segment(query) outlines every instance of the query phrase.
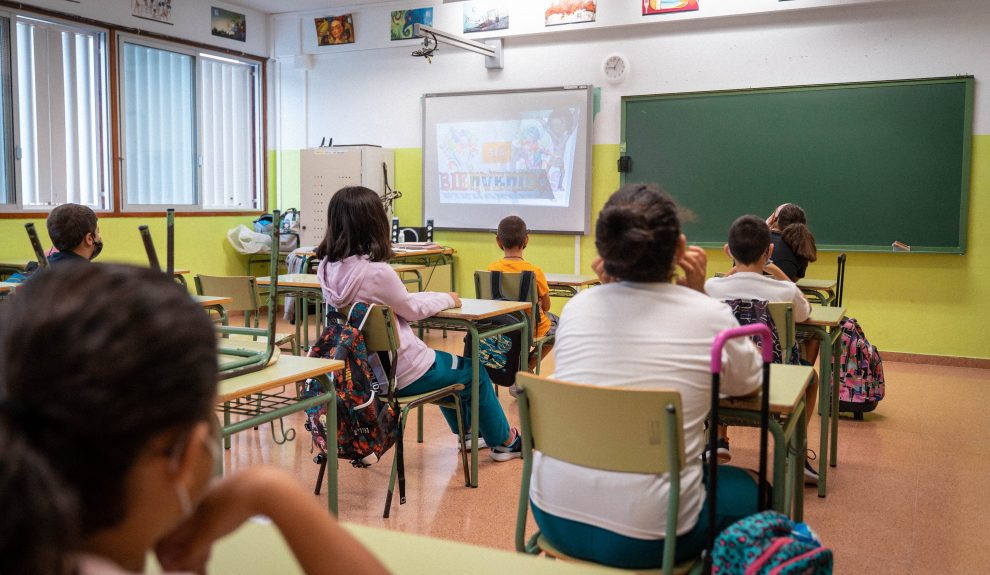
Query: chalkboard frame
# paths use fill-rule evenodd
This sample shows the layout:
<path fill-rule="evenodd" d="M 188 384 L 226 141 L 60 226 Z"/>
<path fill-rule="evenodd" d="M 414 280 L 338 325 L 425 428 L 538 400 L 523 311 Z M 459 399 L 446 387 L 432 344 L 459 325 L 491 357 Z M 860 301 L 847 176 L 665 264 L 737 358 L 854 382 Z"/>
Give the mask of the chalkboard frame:
<path fill-rule="evenodd" d="M 620 157 L 635 153 L 627 145 L 627 125 L 630 115 L 630 107 L 643 102 L 653 103 L 665 100 L 678 100 L 752 94 L 819 91 L 856 88 L 867 88 L 897 86 L 914 86 L 955 83 L 962 84 L 964 93 L 960 166 L 960 197 L 957 246 L 938 245 L 934 246 L 911 245 L 911 253 L 942 253 L 965 254 L 967 244 L 969 202 L 972 153 L 973 107 L 974 76 L 956 76 L 948 77 L 805 85 L 708 91 L 623 96 L 621 100 L 621 124 Z M 891 245 L 835 244 L 819 244 L 818 248 L 823 251 L 892 252 Z M 695 241 L 689 236 L 690 243 L 704 247 L 721 247 L 725 242 L 710 240 Z M 627 183 L 627 173 L 621 173 L 622 184 Z M 812 221 L 812 229 L 825 224 Z M 641 181 L 640 177 L 629 181 Z M 637 162 L 634 155 L 631 162 Z"/>

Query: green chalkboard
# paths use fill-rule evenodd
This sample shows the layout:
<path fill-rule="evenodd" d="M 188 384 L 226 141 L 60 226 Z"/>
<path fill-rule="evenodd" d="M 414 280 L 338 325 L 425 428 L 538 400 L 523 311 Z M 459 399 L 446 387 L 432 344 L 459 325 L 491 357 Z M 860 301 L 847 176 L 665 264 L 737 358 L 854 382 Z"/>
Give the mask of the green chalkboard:
<path fill-rule="evenodd" d="M 794 202 L 805 208 L 820 249 L 890 251 L 894 240 L 910 245 L 913 252 L 965 252 L 969 185 L 973 77 L 950 78 L 624 97 L 622 101 L 622 155 L 631 157 L 631 170 L 623 174 L 623 182 L 657 182 L 695 217 L 684 225 L 690 243 L 722 245 L 732 220 L 743 214 L 768 215 L 779 203 Z"/>

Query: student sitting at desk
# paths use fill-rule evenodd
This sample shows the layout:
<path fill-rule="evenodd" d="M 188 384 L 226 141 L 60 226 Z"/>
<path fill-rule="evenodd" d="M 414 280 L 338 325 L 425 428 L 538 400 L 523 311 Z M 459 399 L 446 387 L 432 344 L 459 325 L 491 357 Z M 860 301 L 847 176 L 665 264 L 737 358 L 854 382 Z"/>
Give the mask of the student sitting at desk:
<path fill-rule="evenodd" d="M 613 194 L 601 211 L 596 226 L 596 246 L 600 256 L 593 265 L 605 285 L 577 294 L 563 310 L 557 335 L 555 379 L 590 385 L 678 390 L 682 397 L 686 464 L 681 474 L 677 551 L 677 562 L 699 555 L 705 544 L 708 530 L 701 456 L 705 440 L 704 425 L 711 401 L 710 353 L 716 334 L 739 325 L 726 305 L 704 295 L 706 253 L 698 247 L 687 247 L 674 202 L 655 185 L 630 184 Z M 613 566 L 634 569 L 659 567 L 662 561 L 670 483 L 667 477 L 647 474 L 608 472 L 570 464 L 535 453 L 530 494 L 535 520 L 545 537 L 565 554 Z M 740 468 L 721 466 L 718 479 L 718 530 L 757 510 L 757 484 L 752 476 Z M 732 339 L 726 342 L 722 392 L 733 397 L 757 392 L 761 381 L 761 361 L 754 344 L 749 339 Z M 673 284 L 676 265 L 686 274 Z"/>
<path fill-rule="evenodd" d="M 808 264 L 817 260 L 817 253 L 815 239 L 808 227 L 804 210 L 795 204 L 786 203 L 779 206 L 766 221 L 770 228 L 772 240 L 774 247 L 774 264 L 784 272 L 790 281 L 795 282 L 799 279 L 804 277 Z"/>
<path fill-rule="evenodd" d="M 791 302 L 794 321 L 799 322 L 806 320 L 811 312 L 811 306 L 797 285 L 791 282 L 781 269 L 770 262 L 775 251 L 769 227 L 764 220 L 752 215 L 736 218 L 729 230 L 728 242 L 724 247 L 725 252 L 734 262 L 734 266 L 726 276 L 710 278 L 705 284 L 705 290 L 709 296 L 722 301 L 737 300 L 759 300 L 767 302 Z M 720 426 L 718 456 L 721 463 L 731 460 L 728 436 L 724 426 Z M 818 391 L 817 379 L 807 390 L 806 398 L 808 413 L 813 412 Z M 805 469 L 805 482 L 817 483 L 818 474 L 806 460 Z"/>
<path fill-rule="evenodd" d="M 469 401 L 478 400 L 480 419 L 475 428 L 491 449 L 490 456 L 497 461 L 506 461 L 521 457 L 522 443 L 517 430 L 510 427 L 485 369 L 479 369 L 479 398 L 470 397 L 472 375 L 471 360 L 431 349 L 413 333 L 407 322 L 429 318 L 442 310 L 461 306 L 457 293 L 419 292 L 411 294 L 388 263 L 392 256 L 390 225 L 379 195 L 367 187 L 342 187 L 329 201 L 326 234 L 315 253 L 320 262 L 317 273 L 326 303 L 339 308 L 358 302 L 388 305 L 396 315 L 400 347 L 396 367 L 397 392 L 399 396 L 423 394 L 458 382 L 467 386 L 461 393 L 462 405 L 468 414 Z M 457 418 L 453 409 L 440 407 L 452 431 L 457 432 Z M 466 421 L 469 431 L 474 422 Z"/>
<path fill-rule="evenodd" d="M 63 266 L 35 277 L 18 290 L 18 305 L 4 306 L 0 337 L 0 572 L 11 575 L 121 575 L 144 572 L 147 555 L 155 550 L 164 569 L 203 572 L 213 543 L 256 514 L 268 514 L 307 573 L 385 573 L 385 569 L 344 530 L 293 478 L 275 469 L 258 465 L 220 481 L 211 481 L 220 452 L 215 405 L 217 394 L 217 338 L 208 317 L 181 287 L 162 274 L 148 269 L 115 265 Z"/>
<path fill-rule="evenodd" d="M 102 252 L 103 244 L 100 234 L 97 217 L 94 211 L 88 207 L 76 204 L 68 203 L 59 206 L 52 210 L 47 219 L 47 228 L 54 247 L 59 251 L 48 256 L 49 266 L 56 267 L 68 262 L 87 262 L 96 258 Z"/>
<path fill-rule="evenodd" d="M 525 222 L 519 216 L 507 216 L 500 221 L 495 240 L 504 253 L 503 258 L 489 265 L 487 270 L 511 273 L 526 271 L 532 271 L 535 277 L 539 302 L 539 317 L 535 335 L 538 339 L 555 333 L 559 318 L 550 312 L 551 302 L 549 294 L 549 286 L 544 272 L 537 266 L 523 259 L 523 252 L 528 245 L 529 235 Z M 534 372 L 537 362 L 541 361 L 542 357 L 537 358 L 534 351 L 529 358 L 529 370 Z M 543 357 L 553 348 L 553 342 L 549 341 L 542 347 Z"/>

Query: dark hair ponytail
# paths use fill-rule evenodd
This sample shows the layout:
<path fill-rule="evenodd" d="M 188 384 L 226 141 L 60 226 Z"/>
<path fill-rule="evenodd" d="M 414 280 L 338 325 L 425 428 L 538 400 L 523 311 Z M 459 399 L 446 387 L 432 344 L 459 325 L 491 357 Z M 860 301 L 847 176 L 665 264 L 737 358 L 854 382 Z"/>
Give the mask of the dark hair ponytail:
<path fill-rule="evenodd" d="M 94 264 L 60 267 L 40 273 L 18 289 L 13 301 L 0 309 L 0 393 L 3 414 L 0 424 L 0 480 L 7 482 L 0 486 L 0 546 L 29 532 L 31 554 L 24 554 L 18 565 L 7 566 L 8 552 L 3 554 L 1 573 L 59 573 L 58 554 L 69 559 L 79 549 L 73 544 L 98 531 L 116 526 L 128 515 L 124 484 L 140 453 L 159 434 L 190 427 L 211 417 L 217 390 L 216 336 L 207 315 L 179 285 L 161 273 L 131 266 Z"/>
<path fill-rule="evenodd" d="M 609 199 L 599 214 L 596 226 L 596 246 L 608 274 L 622 280 L 646 282 L 656 282 L 669 281 L 673 272 L 673 262 L 677 244 L 681 232 L 677 206 L 670 197 L 654 184 L 627 184 L 614 193 Z"/>
<path fill-rule="evenodd" d="M 777 216 L 777 226 L 780 230 L 782 238 L 795 254 L 809 262 L 817 261 L 817 251 L 815 239 L 808 226 L 804 210 L 795 204 L 786 204 L 779 209 Z"/>
<path fill-rule="evenodd" d="M 0 573 L 7 575 L 60 575 L 71 573 L 65 552 L 75 547 L 77 534 L 76 501 L 66 489 L 43 455 L 31 446 L 24 431 L 8 412 L 13 410 L 8 403 L 0 408 L 4 412 L 0 419 L 0 515 Z"/>

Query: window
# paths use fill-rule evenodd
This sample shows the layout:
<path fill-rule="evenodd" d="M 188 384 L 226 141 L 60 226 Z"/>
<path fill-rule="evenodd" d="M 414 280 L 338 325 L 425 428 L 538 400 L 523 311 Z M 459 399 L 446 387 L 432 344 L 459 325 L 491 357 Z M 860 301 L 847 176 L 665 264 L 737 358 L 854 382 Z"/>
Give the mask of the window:
<path fill-rule="evenodd" d="M 104 144 L 102 34 L 37 20 L 17 17 L 17 65 L 19 140 L 17 151 L 23 207 L 49 207 L 67 202 L 79 203 L 98 209 L 109 209 L 109 191 L 105 181 L 106 152 Z"/>
<path fill-rule="evenodd" d="M 123 38 L 121 51 L 122 129 L 124 136 L 124 210 L 147 210 L 173 206 L 210 210 L 254 210 L 262 207 L 260 115 L 260 85 L 257 63 L 188 50 L 182 47 Z"/>
<path fill-rule="evenodd" d="M 2 58 L 0 76 L 0 127 L 2 131 L 3 152 L 0 156 L 0 202 L 9 208 L 29 210 L 48 209 L 64 202 L 80 203 L 101 210 L 110 209 L 109 160 L 107 134 L 105 32 L 22 16 L 14 16 L 15 40 L 12 51 L 9 39 L 11 19 L 0 17 L 0 54 Z"/>

